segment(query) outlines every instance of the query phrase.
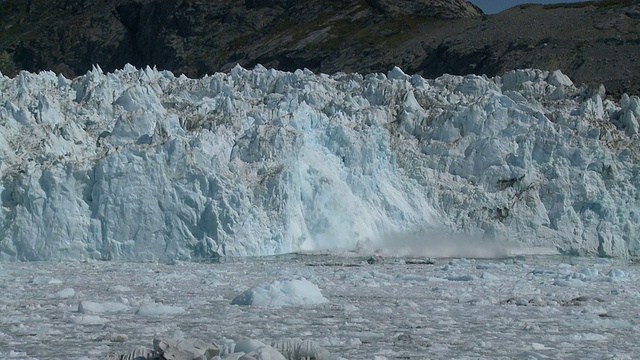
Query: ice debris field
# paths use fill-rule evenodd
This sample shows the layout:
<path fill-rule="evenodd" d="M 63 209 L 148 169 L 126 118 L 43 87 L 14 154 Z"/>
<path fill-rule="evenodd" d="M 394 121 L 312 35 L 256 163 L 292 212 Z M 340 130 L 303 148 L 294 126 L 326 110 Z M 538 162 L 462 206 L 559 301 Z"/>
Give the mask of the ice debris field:
<path fill-rule="evenodd" d="M 337 249 L 373 248 L 386 255 L 498 256 L 523 253 L 559 253 L 576 255 L 635 256 L 640 253 L 638 150 L 640 99 L 623 95 L 619 102 L 605 99 L 604 90 L 575 85 L 560 71 L 516 70 L 494 78 L 475 76 L 444 76 L 433 80 L 404 74 L 398 67 L 386 74 L 317 74 L 304 70 L 288 73 L 257 67 L 191 79 L 164 71 L 129 67 L 107 74 L 97 67 L 85 75 L 71 80 L 50 72 L 20 74 L 13 79 L 0 75 L 0 258 L 6 260 L 182 260 Z"/>
<path fill-rule="evenodd" d="M 619 259 L 535 256 L 499 260 L 485 259 L 435 259 L 434 263 L 414 258 L 391 258 L 369 264 L 364 256 L 345 257 L 319 254 L 227 259 L 218 264 L 189 262 L 151 263 L 83 261 L 0 263 L 0 359 L 120 360 L 133 354 L 151 359 L 154 348 L 172 360 L 298 360 L 485 359 L 490 360 L 533 359 L 637 359 L 640 352 L 640 317 L 638 313 L 640 268 Z"/>

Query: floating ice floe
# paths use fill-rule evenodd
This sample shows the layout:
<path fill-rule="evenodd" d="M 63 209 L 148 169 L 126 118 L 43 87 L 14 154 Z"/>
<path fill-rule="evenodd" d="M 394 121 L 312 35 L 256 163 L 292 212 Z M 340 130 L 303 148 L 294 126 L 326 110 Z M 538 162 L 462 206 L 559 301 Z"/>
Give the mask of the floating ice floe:
<path fill-rule="evenodd" d="M 305 279 L 292 279 L 294 280 L 276 281 L 270 283 L 266 283 L 249 289 L 238 295 L 232 300 L 232 304 L 237 305 L 272 306 L 286 306 L 315 305 L 330 302 L 321 293 L 320 289 L 316 285 Z"/>
<path fill-rule="evenodd" d="M 72 288 L 65 288 L 55 293 L 50 295 L 50 297 L 55 298 L 61 299 L 70 298 L 74 297 L 76 293 L 74 289 Z"/>
<path fill-rule="evenodd" d="M 127 311 L 129 308 L 128 306 L 122 303 L 114 302 L 106 302 L 100 303 L 88 301 L 81 301 L 78 306 L 78 313 L 90 314 L 113 313 L 118 313 Z"/>
<path fill-rule="evenodd" d="M 84 325 L 102 325 L 110 322 L 109 319 L 104 318 L 96 315 L 80 315 L 82 316 L 78 316 L 72 317 L 72 321 L 77 324 Z"/>
<path fill-rule="evenodd" d="M 110 353 L 106 360 L 299 360 L 303 359 L 326 360 L 336 360 L 333 356 L 325 349 L 313 341 L 297 339 L 284 340 L 275 342 L 270 346 L 253 339 L 247 339 L 220 346 L 197 339 L 191 338 L 185 339 L 157 338 L 153 340 L 154 346 L 153 350 L 145 348 L 140 348 L 128 353 L 116 352 Z"/>
<path fill-rule="evenodd" d="M 160 304 L 153 303 L 149 304 L 145 304 L 139 307 L 135 314 L 145 316 L 152 316 L 175 315 L 179 315 L 185 313 L 185 309 L 179 306 L 175 306 Z"/>

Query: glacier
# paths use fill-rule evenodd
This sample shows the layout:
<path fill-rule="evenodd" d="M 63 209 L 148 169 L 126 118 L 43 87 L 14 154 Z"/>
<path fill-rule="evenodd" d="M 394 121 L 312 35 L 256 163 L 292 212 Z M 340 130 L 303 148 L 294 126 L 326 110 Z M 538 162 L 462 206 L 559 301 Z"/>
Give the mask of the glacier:
<path fill-rule="evenodd" d="M 194 80 L 157 69 L 128 67 L 106 74 L 97 66 L 85 75 L 72 80 L 51 72 L 21 73 L 12 79 L 0 74 L 0 260 L 14 261 L 98 259 L 127 260 L 197 259 L 339 249 L 347 250 L 366 245 L 413 250 L 463 240 L 481 247 L 501 243 L 533 248 L 550 248 L 567 255 L 640 256 L 638 145 L 640 99 L 624 95 L 619 101 L 606 99 L 604 89 L 576 85 L 560 71 L 515 70 L 498 77 L 446 75 L 433 80 L 405 74 L 397 67 L 385 74 L 315 74 L 307 70 L 283 72 L 258 66 L 251 71 L 240 67 Z"/>

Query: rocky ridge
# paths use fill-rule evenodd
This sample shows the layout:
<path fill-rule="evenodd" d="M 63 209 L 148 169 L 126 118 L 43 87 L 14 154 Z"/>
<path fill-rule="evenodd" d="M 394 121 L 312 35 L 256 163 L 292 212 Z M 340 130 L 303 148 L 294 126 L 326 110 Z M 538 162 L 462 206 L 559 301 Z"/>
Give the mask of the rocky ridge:
<path fill-rule="evenodd" d="M 240 1 L 170 0 L 29 0 L 6 0 L 0 3 L 0 21 L 5 25 L 0 31 L 0 72 L 11 76 L 22 70 L 36 71 L 51 70 L 73 77 L 83 74 L 95 63 L 110 72 L 129 63 L 141 67 L 149 65 L 194 77 L 229 70 L 237 64 L 250 68 L 258 64 L 288 71 L 304 68 L 317 72 L 386 72 L 395 65 L 408 72 L 431 78 L 447 73 L 499 75 L 516 68 L 560 69 L 578 83 L 604 84 L 610 94 L 640 94 L 640 64 L 635 60 L 640 54 L 640 5 L 631 0 L 609 0 L 573 4 L 520 6 L 496 15 L 486 16 L 477 8 L 464 0 L 373 0 L 323 1 L 253 0 Z"/>

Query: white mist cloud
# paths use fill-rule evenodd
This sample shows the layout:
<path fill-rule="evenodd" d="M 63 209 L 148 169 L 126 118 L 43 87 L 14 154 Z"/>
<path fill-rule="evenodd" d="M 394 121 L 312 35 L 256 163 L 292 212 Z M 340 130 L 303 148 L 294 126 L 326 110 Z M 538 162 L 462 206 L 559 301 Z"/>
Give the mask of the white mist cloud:
<path fill-rule="evenodd" d="M 482 238 L 482 236 L 456 233 L 443 229 L 434 228 L 417 231 L 390 233 L 377 239 L 359 242 L 357 251 L 362 253 L 371 252 L 386 256 L 411 257 L 430 257 L 434 258 L 455 257 L 480 258 L 500 258 L 518 255 L 547 255 L 558 254 L 555 250 L 548 248 L 523 248 L 518 245 L 504 241 Z"/>

